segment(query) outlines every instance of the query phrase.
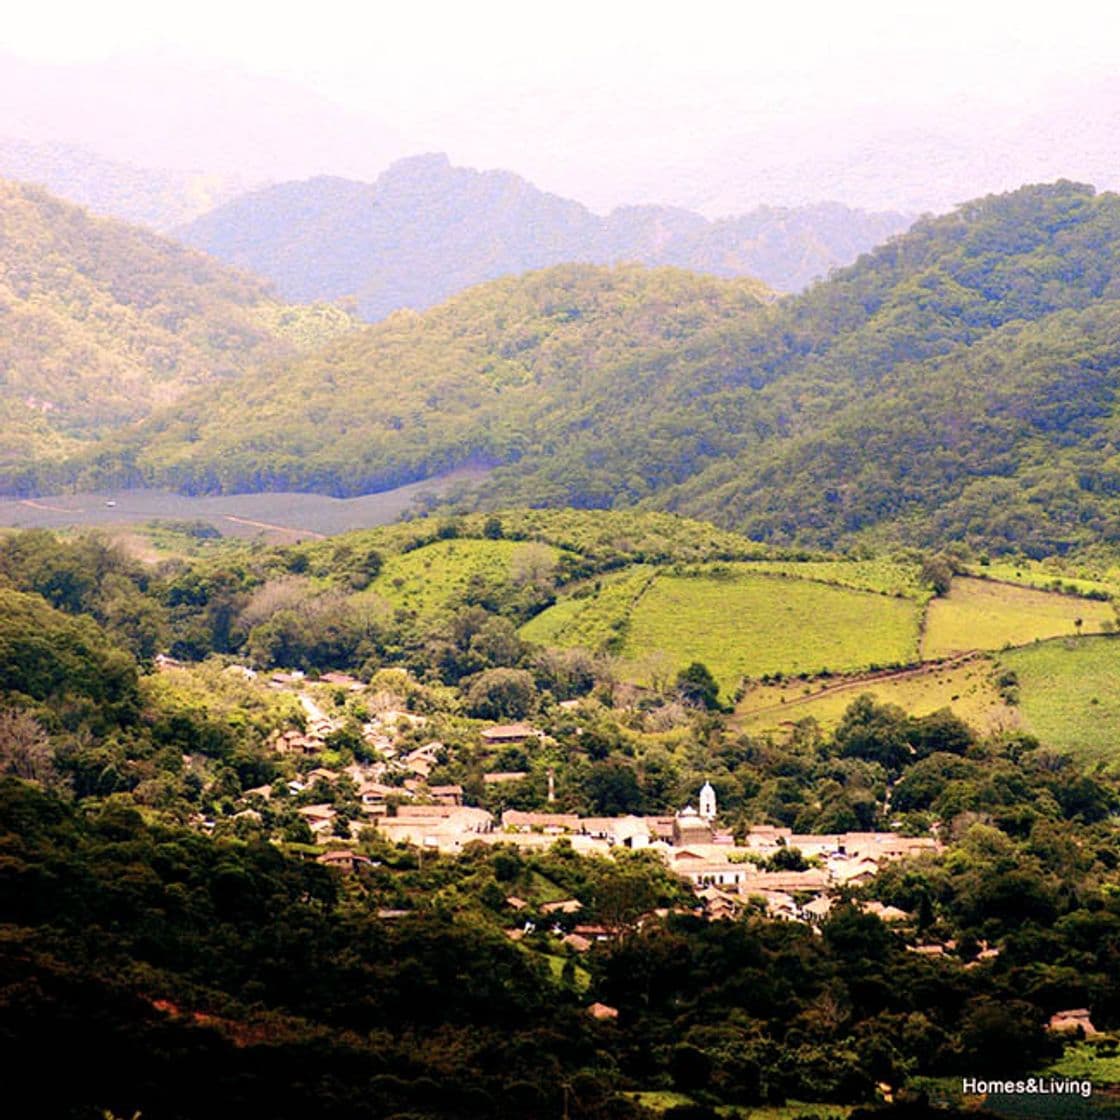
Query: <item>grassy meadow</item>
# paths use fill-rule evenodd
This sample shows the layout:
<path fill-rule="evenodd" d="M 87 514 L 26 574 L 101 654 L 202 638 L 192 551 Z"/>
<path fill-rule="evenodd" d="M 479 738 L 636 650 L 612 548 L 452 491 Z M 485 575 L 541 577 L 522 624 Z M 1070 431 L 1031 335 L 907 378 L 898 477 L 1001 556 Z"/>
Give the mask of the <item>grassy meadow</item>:
<path fill-rule="evenodd" d="M 1049 746 L 1069 752 L 1084 761 L 1106 761 L 1120 757 L 1120 640 L 1104 637 L 1085 637 L 1054 640 L 1003 653 L 998 658 L 999 668 L 1013 671 L 1018 679 L 1019 705 L 1024 727 Z"/>
<path fill-rule="evenodd" d="M 738 570 L 779 574 L 791 577 L 891 595 L 903 596 L 925 603 L 930 597 L 931 591 L 921 583 L 919 563 L 887 559 L 867 560 L 781 561 L 765 560 L 733 565 Z"/>
<path fill-rule="evenodd" d="M 658 576 L 658 569 L 647 565 L 634 565 L 618 573 L 613 573 L 585 586 L 576 595 L 563 599 L 528 622 L 520 632 L 524 639 L 542 644 L 568 647 L 580 646 L 593 650 L 612 650 L 620 648 L 633 606 Z"/>
<path fill-rule="evenodd" d="M 1080 633 L 1097 633 L 1115 619 L 1115 610 L 1110 602 L 1095 601 L 987 580 L 956 577 L 948 596 L 930 601 L 922 645 L 922 658 L 929 660 L 974 650 L 993 650 L 1024 645 L 1034 641 L 1078 633 L 1077 619 L 1081 620 Z"/>
<path fill-rule="evenodd" d="M 751 687 L 737 707 L 737 722 L 745 731 L 758 732 L 776 729 L 811 716 L 826 730 L 836 727 L 850 703 L 861 694 L 870 694 L 879 703 L 896 705 L 919 717 L 946 707 L 981 732 L 1019 725 L 1020 717 L 1016 709 L 1006 706 L 994 685 L 991 661 L 986 658 L 974 658 L 963 662 L 925 665 L 918 669 L 889 675 L 861 676 L 838 681 L 829 679 L 811 682 L 791 681 Z"/>
<path fill-rule="evenodd" d="M 638 601 L 631 614 L 622 654 L 634 664 L 660 650 L 669 656 L 677 669 L 699 660 L 708 666 L 725 696 L 734 692 L 743 676 L 813 673 L 825 668 L 838 671 L 909 662 L 917 657 L 920 610 L 913 601 L 801 580 L 734 570 L 725 575 L 660 576 Z"/>
<path fill-rule="evenodd" d="M 1111 594 L 1120 593 L 1120 572 L 1113 570 L 1106 571 L 1089 569 L 1069 571 L 1057 568 L 1046 562 L 1026 560 L 1014 561 L 997 560 L 974 568 L 970 573 L 982 578 L 1017 584 L 1044 590 L 1062 590 L 1078 594 L 1100 593 Z"/>

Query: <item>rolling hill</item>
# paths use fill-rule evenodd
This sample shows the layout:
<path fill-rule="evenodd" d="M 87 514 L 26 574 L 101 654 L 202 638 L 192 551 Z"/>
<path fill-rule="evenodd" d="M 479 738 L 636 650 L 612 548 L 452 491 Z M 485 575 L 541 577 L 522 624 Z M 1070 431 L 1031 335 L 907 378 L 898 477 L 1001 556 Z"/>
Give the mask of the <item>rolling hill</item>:
<path fill-rule="evenodd" d="M 8 464 L 14 480 L 35 461 L 57 458 L 110 431 L 133 423 L 192 389 L 233 378 L 255 364 L 292 354 L 349 326 L 345 314 L 332 308 L 287 308 L 272 297 L 261 282 L 229 270 L 198 253 L 110 219 L 99 219 L 36 188 L 0 181 L 0 373 L 1 463 Z"/>
<path fill-rule="evenodd" d="M 657 380 L 644 373 L 666 345 L 764 312 L 772 293 L 755 281 L 714 279 L 672 269 L 561 267 L 477 287 L 423 315 L 402 311 L 384 322 L 343 336 L 327 349 L 277 367 L 265 367 L 198 396 L 127 434 L 123 449 L 148 480 L 196 494 L 264 489 L 315 491 L 343 496 L 385 489 L 445 472 L 456 465 L 505 463 L 552 454 L 540 441 L 562 436 L 566 428 L 597 425 L 610 407 L 623 407 L 619 385 L 603 371 L 624 363 L 632 370 L 632 398 L 656 409 Z M 573 504 L 607 505 L 608 489 L 598 501 Z"/>
<path fill-rule="evenodd" d="M 603 219 L 578 203 L 543 192 L 513 173 L 452 167 L 445 155 L 425 155 L 397 161 L 372 184 L 327 177 L 284 183 L 239 196 L 179 229 L 176 234 L 186 243 L 273 281 L 284 298 L 301 301 L 351 299 L 361 316 L 373 322 L 401 307 L 423 310 L 475 283 L 571 261 L 604 264 L 629 261 L 681 267 L 716 275 L 757 277 L 778 290 L 795 291 L 906 228 L 911 219 L 897 213 L 864 213 L 831 202 L 794 209 L 763 207 L 743 216 L 711 221 L 685 209 L 651 206 L 622 207 Z"/>
<path fill-rule="evenodd" d="M 701 277 L 680 270 L 567 265 L 482 284 L 425 313 L 403 312 L 345 335 L 320 351 L 251 370 L 228 384 L 191 396 L 102 447 L 95 479 L 114 461 L 128 463 L 128 477 L 197 493 L 297 489 L 339 495 L 377 491 L 470 464 L 494 468 L 468 500 L 484 508 L 502 505 L 660 508 L 710 520 L 761 541 L 807 548 L 967 540 L 983 548 L 1044 556 L 1120 537 L 1120 418 L 1116 398 L 1120 348 L 1120 197 L 1062 181 L 978 200 L 943 218 L 929 219 L 801 295 L 777 300 L 758 282 Z M 88 483 L 90 465 L 78 456 L 66 467 L 70 481 Z"/>

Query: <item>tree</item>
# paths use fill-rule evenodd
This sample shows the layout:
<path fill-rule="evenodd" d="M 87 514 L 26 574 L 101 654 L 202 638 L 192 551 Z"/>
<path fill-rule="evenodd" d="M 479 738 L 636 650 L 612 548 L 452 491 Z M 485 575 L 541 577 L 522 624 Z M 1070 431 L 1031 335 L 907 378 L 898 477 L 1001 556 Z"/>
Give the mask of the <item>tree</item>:
<path fill-rule="evenodd" d="M 848 707 L 834 735 L 834 743 L 840 756 L 858 758 L 881 764 L 890 774 L 897 774 L 912 756 L 913 750 L 908 740 L 909 722 L 902 710 L 892 705 L 877 704 L 870 694 L 862 694 Z"/>
<path fill-rule="evenodd" d="M 938 553 L 925 559 L 922 564 L 920 576 L 922 582 L 932 588 L 935 596 L 942 597 L 949 593 L 955 571 L 955 567 L 951 559 L 943 553 Z"/>
<path fill-rule="evenodd" d="M 670 1060 L 670 1071 L 675 1089 L 685 1092 L 692 1092 L 705 1089 L 710 1081 L 712 1070 L 712 1064 L 707 1054 L 696 1047 L 688 1044 L 674 1046 Z"/>
<path fill-rule="evenodd" d="M 718 698 L 719 687 L 709 669 L 703 663 L 695 661 L 677 674 L 677 691 L 685 703 L 710 710 L 718 710 L 720 706 Z"/>
<path fill-rule="evenodd" d="M 593 904 L 596 915 L 605 927 L 617 933 L 634 930 L 637 919 L 658 904 L 658 891 L 648 866 L 643 862 L 630 865 L 612 864 L 603 871 L 593 889 Z"/>
<path fill-rule="evenodd" d="M 499 668 L 482 671 L 472 680 L 466 695 L 469 712 L 478 718 L 493 719 L 523 719 L 529 716 L 534 709 L 536 698 L 535 684 L 531 673 L 520 669 Z"/>
<path fill-rule="evenodd" d="M 642 807 L 642 794 L 635 774 L 632 768 L 619 761 L 604 761 L 595 763 L 587 782 L 587 787 L 594 811 L 606 817 L 639 812 Z"/>
<path fill-rule="evenodd" d="M 1033 1004 L 1018 1000 L 998 1000 L 980 997 L 970 1002 L 961 1020 L 960 1040 L 963 1067 L 980 1074 L 1005 1075 L 1037 1067 L 1046 1055 L 1049 1047 L 1040 1012 Z"/>
<path fill-rule="evenodd" d="M 48 737 L 40 724 L 28 713 L 16 710 L 0 710 L 0 771 L 12 774 L 22 779 L 36 781 L 46 785 L 57 783 L 58 778 Z"/>

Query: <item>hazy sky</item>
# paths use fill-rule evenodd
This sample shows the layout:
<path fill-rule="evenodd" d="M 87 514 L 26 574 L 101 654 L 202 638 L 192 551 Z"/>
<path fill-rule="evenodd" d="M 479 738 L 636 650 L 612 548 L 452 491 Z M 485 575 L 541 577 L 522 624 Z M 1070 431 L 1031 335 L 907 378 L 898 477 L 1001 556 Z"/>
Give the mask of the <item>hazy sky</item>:
<path fill-rule="evenodd" d="M 1105 3 L 1084 3 L 1065 11 L 1023 3 L 945 2 L 714 3 L 703 0 L 669 6 L 578 0 L 552 6 L 497 0 L 360 6 L 331 0 L 295 6 L 210 0 L 166 7 L 147 0 L 102 0 L 98 3 L 26 4 L 5 13 L 0 51 L 49 63 L 86 63 L 161 50 L 300 84 L 352 113 L 375 118 L 401 136 L 401 151 L 446 150 L 460 163 L 517 169 L 545 186 L 589 197 L 600 183 L 599 205 L 637 194 L 666 192 L 672 167 L 702 178 L 704 164 L 756 144 L 760 159 L 776 160 L 800 143 L 808 159 L 819 145 L 895 129 L 965 130 L 978 119 L 1025 120 L 1050 100 L 1112 75 L 1120 20 Z M 371 173 L 356 165 L 310 169 Z"/>
<path fill-rule="evenodd" d="M 353 0 L 321 0 L 313 5 L 206 0 L 168 7 L 145 0 L 24 4 L 6 10 L 0 40 L 11 53 L 55 61 L 91 60 L 163 45 L 240 64 L 251 70 L 297 78 L 372 110 L 380 106 L 387 91 L 407 95 L 410 103 L 393 105 L 400 113 L 443 114 L 463 89 L 515 94 L 529 85 L 593 85 L 629 93 L 641 100 L 685 102 L 690 81 L 703 77 L 739 83 L 740 93 L 795 88 L 810 100 L 837 95 L 837 75 L 851 95 L 895 93 L 907 100 L 924 101 L 964 90 L 1008 98 L 1037 81 L 1114 67 L 1117 19 L 1108 3 L 1082 3 L 1064 14 L 1048 4 L 947 0 L 934 4 L 850 0 L 777 4 L 699 0 L 681 5 L 575 0 L 554 7 L 501 0 L 357 5 Z"/>

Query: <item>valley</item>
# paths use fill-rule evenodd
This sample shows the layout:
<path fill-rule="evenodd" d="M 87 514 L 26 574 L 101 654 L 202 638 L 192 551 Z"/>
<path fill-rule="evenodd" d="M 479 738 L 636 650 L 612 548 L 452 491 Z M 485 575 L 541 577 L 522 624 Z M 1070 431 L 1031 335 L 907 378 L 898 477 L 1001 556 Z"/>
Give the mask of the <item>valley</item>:
<path fill-rule="evenodd" d="M 165 521 L 201 523 L 221 535 L 254 538 L 262 534 L 268 539 L 288 543 L 389 522 L 415 510 L 418 503 L 443 499 L 457 487 L 478 482 L 486 472 L 463 469 L 440 477 L 357 498 L 341 499 L 306 493 L 264 493 L 206 497 L 184 495 L 166 491 L 135 489 L 57 494 L 25 499 L 0 499 L 0 526 L 15 528 L 40 528 L 63 529 L 101 527 L 110 531 L 136 524 Z"/>
<path fill-rule="evenodd" d="M 195 494 L 291 491 L 358 497 L 478 465 L 491 471 L 458 500 L 473 509 L 520 505 L 661 509 L 707 519 L 769 544 L 817 549 L 931 547 L 959 539 L 998 558 L 1018 552 L 1037 559 L 1113 540 L 1118 522 L 1111 452 L 1115 419 L 1117 197 L 1065 181 L 975 201 L 947 216 L 928 219 L 801 295 L 781 298 L 756 281 L 703 277 L 677 269 L 562 265 L 473 287 L 423 314 L 405 310 L 374 326 L 358 325 L 335 309 L 267 306 L 280 341 L 241 352 L 232 337 L 226 344 L 232 368 L 211 384 L 160 388 L 165 397 L 91 423 L 85 403 L 96 388 L 83 385 L 70 413 L 46 353 L 7 404 L 20 439 L 0 467 L 0 489 L 15 495 L 141 486 Z"/>
<path fill-rule="evenodd" d="M 602 217 L 505 172 L 473 172 L 431 155 L 394 164 L 373 184 L 331 175 L 230 197 L 234 182 L 182 172 L 140 181 L 112 160 L 84 183 L 79 149 L 7 149 L 7 159 L 46 160 L 59 178 L 168 227 L 227 262 L 17 183 L 0 187 L 0 1037 L 14 1069 L 63 1051 L 69 1074 L 42 1087 L 41 1111 L 68 1120 L 268 1116 L 336 1120 L 672 1120 L 1017 1116 L 1017 1095 L 967 1091 L 968 1077 L 1093 1070 L 1094 1099 L 1078 1115 L 1109 1115 L 1120 1031 L 1120 474 L 1120 197 L 1066 179 L 981 198 L 916 222 L 822 206 L 712 221 L 672 208 L 635 205 Z M 753 275 L 780 241 L 787 271 Z"/>

